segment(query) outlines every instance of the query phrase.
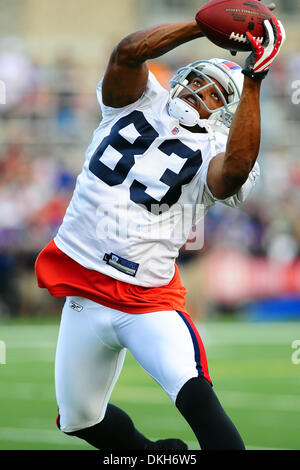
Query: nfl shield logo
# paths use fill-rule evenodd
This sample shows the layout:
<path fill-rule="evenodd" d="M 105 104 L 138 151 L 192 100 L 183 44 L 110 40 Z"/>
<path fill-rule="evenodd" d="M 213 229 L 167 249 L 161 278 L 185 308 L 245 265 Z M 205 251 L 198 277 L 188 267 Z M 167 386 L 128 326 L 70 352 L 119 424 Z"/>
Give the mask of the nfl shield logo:
<path fill-rule="evenodd" d="M 175 135 L 177 135 L 179 132 L 179 128 L 178 127 L 174 127 L 172 130 L 172 134 Z"/>

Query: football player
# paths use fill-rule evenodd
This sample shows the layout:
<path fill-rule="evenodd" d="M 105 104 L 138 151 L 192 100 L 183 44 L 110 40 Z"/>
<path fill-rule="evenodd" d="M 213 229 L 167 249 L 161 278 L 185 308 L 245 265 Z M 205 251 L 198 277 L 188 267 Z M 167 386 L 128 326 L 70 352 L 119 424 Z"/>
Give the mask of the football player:
<path fill-rule="evenodd" d="M 104 77 L 98 85 L 97 94 L 102 112 L 102 120 L 95 132 L 63 222 L 54 240 L 46 246 L 37 259 L 36 270 L 39 286 L 48 289 L 52 295 L 66 297 L 62 315 L 56 354 L 55 377 L 58 408 L 57 425 L 63 432 L 83 439 L 98 449 L 188 449 L 180 439 L 166 439 L 153 442 L 138 431 L 127 414 L 109 402 L 112 391 L 121 371 L 127 348 L 150 375 L 160 384 L 194 431 L 201 449 L 245 449 L 243 440 L 222 407 L 213 389 L 207 365 L 205 350 L 198 331 L 184 308 L 184 290 L 175 262 L 180 247 L 185 243 L 191 227 L 201 219 L 203 205 L 206 210 L 218 201 L 236 207 L 246 199 L 260 172 L 256 162 L 260 145 L 260 95 L 261 83 L 285 39 L 284 27 L 275 19 L 265 22 L 266 39 L 262 46 L 249 34 L 252 50 L 243 69 L 233 62 L 221 59 L 199 60 L 178 70 L 171 82 L 171 92 L 166 91 L 148 70 L 147 61 L 159 57 L 184 43 L 204 36 L 195 20 L 161 25 L 131 34 L 121 41 L 112 52 Z"/>

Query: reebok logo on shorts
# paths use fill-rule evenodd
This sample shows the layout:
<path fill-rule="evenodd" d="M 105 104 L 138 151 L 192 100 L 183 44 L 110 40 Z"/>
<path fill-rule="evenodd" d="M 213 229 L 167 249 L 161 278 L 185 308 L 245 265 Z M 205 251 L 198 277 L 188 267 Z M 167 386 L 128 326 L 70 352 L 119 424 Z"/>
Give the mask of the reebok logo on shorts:
<path fill-rule="evenodd" d="M 77 303 L 72 300 L 71 300 L 69 304 L 71 308 L 77 311 L 78 312 L 82 311 L 83 310 L 83 306 L 81 306 L 81 305 Z"/>

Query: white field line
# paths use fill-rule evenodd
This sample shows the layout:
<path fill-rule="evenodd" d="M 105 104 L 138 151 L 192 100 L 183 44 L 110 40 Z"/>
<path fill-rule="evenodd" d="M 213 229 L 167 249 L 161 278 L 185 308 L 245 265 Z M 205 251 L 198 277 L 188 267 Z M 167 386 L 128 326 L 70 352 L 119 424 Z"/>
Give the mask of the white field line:
<path fill-rule="evenodd" d="M 300 396 L 292 395 L 279 395 L 261 394 L 245 392 L 227 391 L 216 390 L 217 395 L 221 399 L 224 406 L 235 408 L 265 410 L 272 410 L 297 412 L 300 413 Z M 153 389 L 149 387 L 134 386 L 116 386 L 113 397 L 121 401 L 130 402 L 167 403 L 168 398 L 158 390 Z"/>
<path fill-rule="evenodd" d="M 283 345 L 288 344 L 289 346 L 294 339 L 300 339 L 300 322 L 297 324 L 274 324 L 256 324 L 236 325 L 232 324 L 229 328 L 228 325 L 216 325 L 211 328 L 210 325 L 197 325 L 197 328 L 202 339 L 205 345 L 218 346 L 225 346 L 234 345 L 232 346 L 245 345 Z"/>
<path fill-rule="evenodd" d="M 232 408 L 254 409 L 267 411 L 268 410 L 272 410 L 296 413 L 300 413 L 300 396 L 292 395 L 281 395 L 261 394 L 245 392 L 217 391 L 217 395 L 222 401 L 225 406 Z"/>
<path fill-rule="evenodd" d="M 37 384 L 31 383 L 9 382 L 0 382 L 0 399 L 12 399 L 28 401 L 36 400 L 43 401 L 51 401 L 55 400 L 55 393 L 54 384 Z"/>
<path fill-rule="evenodd" d="M 71 445 L 78 448 L 93 449 L 93 448 L 81 440 L 71 436 L 66 436 L 59 431 L 55 431 L 39 429 L 16 428 L 4 427 L 0 429 L 0 442 L 4 443 L 8 442 L 37 443 L 52 444 L 60 446 L 64 446 Z M 261 447 L 250 445 L 246 445 L 247 450 L 278 450 L 280 449 Z M 190 450 L 199 450 L 199 444 L 195 441 L 186 441 L 187 444 Z M 159 437 L 154 437 L 150 436 L 150 439 L 155 440 L 159 439 Z M 4 449 L 4 444 L 0 448 Z"/>
<path fill-rule="evenodd" d="M 272 448 L 253 446 L 255 445 L 246 445 L 246 450 L 285 450 L 283 449 Z M 188 446 L 189 450 L 199 450 L 199 446 L 198 442 L 194 441 L 185 441 Z M 156 437 L 158 438 L 156 438 L 152 440 L 157 440 L 160 438 Z"/>
<path fill-rule="evenodd" d="M 205 344 L 214 346 L 231 344 L 236 345 L 248 345 L 263 344 L 267 345 L 276 344 L 288 344 L 295 339 L 300 339 L 300 322 L 257 323 L 201 323 L 196 323 L 198 330 Z M 58 325 L 8 325 L 4 326 L 0 324 L 0 338 L 6 342 L 8 347 L 19 348 L 55 347 L 58 333 Z M 45 341 L 40 339 L 45 337 Z M 48 340 L 53 337 L 53 341 Z"/>
<path fill-rule="evenodd" d="M 296 413 L 300 413 L 300 396 L 292 395 L 276 395 L 245 392 L 215 390 L 224 407 L 243 409 L 263 410 L 265 411 L 272 410 Z M 55 400 L 55 393 L 54 384 L 43 384 L 7 382 L 0 382 L 0 399 L 7 399 L 12 398 L 26 401 L 35 400 L 50 401 Z M 161 405 L 166 405 L 170 404 L 170 400 L 161 390 L 150 387 L 117 385 L 113 393 L 112 401 L 116 400 L 121 402 L 130 403 L 145 403 Z"/>
<path fill-rule="evenodd" d="M 75 437 L 67 436 L 58 430 L 54 431 L 41 429 L 15 428 L 5 427 L 0 427 L 0 443 L 5 441 L 18 442 L 29 442 L 57 444 L 58 445 L 65 446 L 68 444 L 75 446 L 87 448 L 89 445 L 80 440 Z"/>
<path fill-rule="evenodd" d="M 56 347 L 56 342 L 51 342 L 47 341 L 43 342 L 35 342 L 31 343 L 27 342 L 15 342 L 7 341 L 6 344 L 7 349 L 55 349 Z"/>
<path fill-rule="evenodd" d="M 227 346 L 249 346 L 264 345 L 268 346 L 273 345 L 287 345 L 291 348 L 291 343 L 296 339 L 300 339 L 300 330 L 293 335 L 288 338 L 280 337 L 282 338 L 266 337 L 262 338 L 256 337 L 257 338 L 252 338 L 248 336 L 244 338 L 238 337 L 234 335 L 220 338 L 216 337 L 212 334 L 207 335 L 202 333 L 198 330 L 200 334 L 202 340 L 206 346 L 220 347 Z M 51 349 L 55 350 L 57 343 L 56 341 L 48 342 L 50 341 L 40 342 L 13 342 L 7 339 L 5 342 L 7 349 Z"/>

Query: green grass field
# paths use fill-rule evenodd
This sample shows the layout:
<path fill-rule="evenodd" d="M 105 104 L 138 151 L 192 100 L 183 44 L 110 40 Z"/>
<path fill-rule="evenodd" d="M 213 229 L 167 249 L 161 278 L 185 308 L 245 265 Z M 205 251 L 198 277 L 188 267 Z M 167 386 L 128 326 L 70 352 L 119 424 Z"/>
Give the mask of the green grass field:
<path fill-rule="evenodd" d="M 229 415 L 241 433 L 248 449 L 300 449 L 300 366 L 292 363 L 292 342 L 300 337 L 300 323 L 258 323 L 230 322 L 212 323 L 208 322 L 198 326 L 207 351 L 209 368 L 215 390 Z M 0 449 L 93 449 L 88 445 L 76 438 L 66 436 L 56 429 L 55 422 L 57 411 L 54 387 L 54 359 L 59 320 L 35 320 L 23 322 L 9 321 L 0 324 L 0 339 L 6 344 L 6 364 L 0 366 Z M 144 434 L 153 439 L 175 437 L 185 440 L 191 449 L 199 449 L 194 435 L 167 396 L 127 352 L 125 364 L 111 400 L 128 412 L 137 426 Z"/>

